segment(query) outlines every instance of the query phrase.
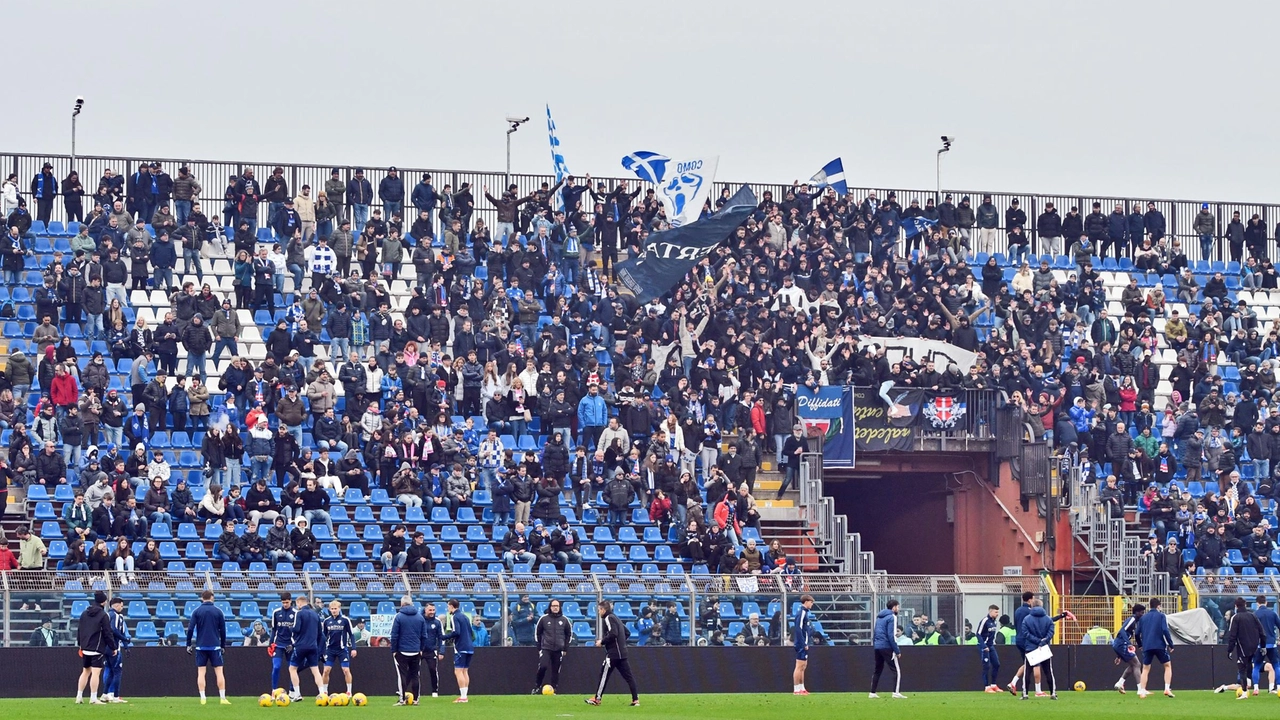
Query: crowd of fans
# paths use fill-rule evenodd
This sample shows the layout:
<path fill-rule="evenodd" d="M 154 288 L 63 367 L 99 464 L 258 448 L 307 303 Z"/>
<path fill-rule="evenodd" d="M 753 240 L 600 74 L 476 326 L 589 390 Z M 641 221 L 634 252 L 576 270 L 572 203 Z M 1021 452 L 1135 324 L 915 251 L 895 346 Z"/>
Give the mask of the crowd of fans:
<path fill-rule="evenodd" d="M 308 562 L 317 555 L 316 526 L 334 532 L 329 507 L 354 492 L 365 501 L 383 496 L 424 516 L 490 513 L 506 565 L 578 562 L 581 537 L 568 523 L 596 511 L 613 533 L 632 523 L 636 505 L 689 562 L 726 572 L 796 572 L 795 561 L 756 549 L 760 515 L 754 495 L 755 476 L 768 457 L 793 482 L 806 443 L 792 411 L 796 383 L 835 379 L 828 357 L 849 340 L 811 342 L 810 304 L 788 267 L 805 246 L 780 253 L 759 230 L 784 212 L 768 198 L 733 251 L 744 264 L 706 263 L 667 299 L 636 305 L 609 283 L 620 248 L 636 248 L 667 223 L 658 202 L 621 182 L 612 188 L 567 182 L 524 196 L 483 194 L 499 211 L 494 233 L 477 219 L 470 187 L 435 189 L 428 174 L 408 194 L 415 216 L 405 228 L 405 185 L 392 169 L 374 193 L 364 175 L 290 193 L 279 168 L 261 185 L 250 168 L 228 180 L 220 215 L 209 212 L 187 167 L 172 178 L 154 162 L 124 177 L 107 170 L 91 194 L 74 174 L 57 184 L 46 166 L 23 195 L 11 177 L 0 192 L 9 228 L 1 262 L 16 286 L 38 269 L 40 281 L 30 294 L 27 335 L 33 356 L 14 350 L 0 381 L 0 424 L 10 432 L 0 475 L 18 485 L 76 488 L 60 515 L 69 546 L 62 567 L 129 571 L 161 568 L 150 528 L 193 522 L 220 526 L 215 555 L 225 561 Z M 404 524 L 388 528 L 381 557 L 387 566 L 429 570 L 436 561 Z M 129 305 L 133 290 L 161 290 L 171 299 L 154 328 Z M 70 248 L 47 252 L 54 196 L 64 200 Z M 249 360 L 240 308 L 254 312 L 266 346 L 264 360 Z M 204 274 L 209 258 L 231 259 L 233 296 Z M 166 445 L 171 431 L 195 438 L 188 453 Z"/>
<path fill-rule="evenodd" d="M 1273 400 L 1280 340 L 1235 291 L 1278 287 L 1261 217 L 1222 222 L 1205 206 L 1193 224 L 1202 256 L 1231 259 L 1220 272 L 1199 273 L 1155 206 L 1044 209 L 1033 225 L 1016 200 L 1002 213 L 988 197 L 935 198 L 853 197 L 798 184 L 776 198 L 765 191 L 754 214 L 666 295 L 641 305 L 618 292 L 614 270 L 619 256 L 636 253 L 668 222 L 652 190 L 573 179 L 528 194 L 404 178 L 392 167 L 375 188 L 361 171 L 291 193 L 279 167 L 261 184 L 250 168 L 229 179 L 220 199 L 207 200 L 186 167 L 174 177 L 152 162 L 123 177 L 108 171 L 88 190 L 74 172 L 58 182 L 47 165 L 23 193 L 13 175 L 0 192 L 9 231 L 2 264 L 13 283 L 38 264 L 44 281 L 33 293 L 36 363 L 14 352 L 0 391 L 0 421 L 12 429 L 5 475 L 27 484 L 75 483 L 86 496 L 66 522 L 92 556 L 92 537 L 146 538 L 146 524 L 186 519 L 240 523 L 283 518 L 293 533 L 327 519 L 328 492 L 384 490 L 401 505 L 458 512 L 482 500 L 498 525 L 530 528 L 504 539 L 504 556 L 564 559 L 560 495 L 578 516 L 594 504 L 616 532 L 637 499 L 688 559 L 719 569 L 779 570 L 742 558 L 743 527 L 758 524 L 753 480 L 766 459 L 785 473 L 782 498 L 809 446 L 792 412 L 797 387 L 840 384 L 1001 390 L 1064 452 L 1077 455 L 1117 518 L 1134 505 L 1151 521 L 1158 543 L 1212 571 L 1237 548 L 1257 570 L 1271 566 L 1273 456 L 1280 460 L 1280 409 Z M 198 503 L 148 442 L 160 430 L 204 432 L 199 451 L 210 491 Z M 969 373 L 909 356 L 893 364 L 867 337 L 941 339 L 978 355 Z M 49 222 L 56 196 L 77 225 L 67 253 L 33 265 L 33 221 Z M 156 328 L 126 317 L 129 288 L 170 291 L 171 309 Z M 252 363 L 238 350 L 245 331 L 237 309 L 253 310 L 265 333 L 266 359 Z M 233 298 L 202 282 L 205 257 L 231 258 Z M 1101 266 L 1114 257 L 1130 274 L 1115 314 Z M 83 366 L 65 332 L 69 324 L 106 346 Z M 103 359 L 131 362 L 121 390 L 113 387 Z M 937 224 L 908 238 L 902 225 L 917 216 Z M 478 201 L 497 210 L 493 228 L 475 217 Z M 280 552 L 278 547 L 243 548 L 250 557 Z M 35 386 L 42 396 L 29 415 L 26 394 Z M 174 280 L 178 258 L 195 283 Z M 1176 353 L 1176 365 L 1157 362 L 1164 351 Z"/>

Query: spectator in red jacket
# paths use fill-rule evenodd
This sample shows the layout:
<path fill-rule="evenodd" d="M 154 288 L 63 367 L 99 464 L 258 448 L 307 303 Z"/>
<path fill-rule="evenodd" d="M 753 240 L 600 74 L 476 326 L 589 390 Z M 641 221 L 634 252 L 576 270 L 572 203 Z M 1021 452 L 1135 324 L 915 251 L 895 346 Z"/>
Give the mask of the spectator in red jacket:
<path fill-rule="evenodd" d="M 50 398 L 54 405 L 63 409 L 77 405 L 79 400 L 79 391 L 76 380 L 71 374 L 67 373 L 63 365 L 59 364 L 54 367 L 54 376 L 50 385 Z"/>

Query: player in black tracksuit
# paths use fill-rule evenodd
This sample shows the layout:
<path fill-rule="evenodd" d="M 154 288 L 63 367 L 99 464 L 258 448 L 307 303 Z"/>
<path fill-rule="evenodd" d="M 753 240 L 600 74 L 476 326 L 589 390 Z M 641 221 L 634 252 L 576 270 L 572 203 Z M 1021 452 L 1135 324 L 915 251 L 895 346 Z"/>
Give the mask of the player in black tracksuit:
<path fill-rule="evenodd" d="M 1247 603 L 1242 597 L 1235 600 L 1235 612 L 1230 622 L 1226 640 L 1229 658 L 1234 655 L 1238 666 L 1240 687 L 1247 693 L 1253 680 L 1253 667 L 1254 657 L 1262 643 L 1264 631 L 1260 622 L 1249 608 Z"/>
<path fill-rule="evenodd" d="M 439 690 L 439 679 L 438 662 L 443 657 L 441 653 L 444 633 L 442 622 L 435 615 L 436 609 L 432 603 L 425 606 L 425 627 L 426 646 L 421 650 L 427 665 L 432 691 L 432 697 L 437 697 Z"/>
<path fill-rule="evenodd" d="M 538 621 L 535 631 L 535 639 L 539 649 L 539 665 L 533 694 L 538 694 L 543 686 L 545 680 L 553 689 L 558 686 L 561 664 L 572 637 L 572 623 L 562 615 L 560 600 L 552 599 L 548 605 L 547 613 Z"/>
<path fill-rule="evenodd" d="M 624 624 L 612 611 L 612 603 L 606 600 L 599 603 L 597 611 L 602 620 L 602 633 L 597 645 L 605 647 L 606 657 L 602 667 L 600 680 L 595 695 L 584 702 L 591 705 L 600 705 L 609 677 L 616 668 L 628 685 L 632 698 L 631 706 L 639 706 L 638 691 L 627 657 L 627 642 L 628 632 Z"/>

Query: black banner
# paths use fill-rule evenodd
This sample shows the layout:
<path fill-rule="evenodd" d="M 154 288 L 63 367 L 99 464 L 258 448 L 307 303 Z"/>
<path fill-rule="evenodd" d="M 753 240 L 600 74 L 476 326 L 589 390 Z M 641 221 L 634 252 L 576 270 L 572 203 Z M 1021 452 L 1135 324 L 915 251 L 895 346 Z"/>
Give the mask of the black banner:
<path fill-rule="evenodd" d="M 682 279 L 700 260 L 712 252 L 719 243 L 723 241 L 755 210 L 757 201 L 749 187 L 743 186 L 722 208 L 709 218 L 650 235 L 641 256 L 616 264 L 618 280 L 642 303 L 666 293 Z"/>
<path fill-rule="evenodd" d="M 892 410 L 872 387 L 854 387 L 854 430 L 857 452 L 907 451 L 911 450 L 916 413 L 912 410 L 911 395 L 919 395 L 921 391 L 893 389 L 889 395 L 896 400 Z M 920 399 L 916 397 L 915 407 L 918 411 Z"/>

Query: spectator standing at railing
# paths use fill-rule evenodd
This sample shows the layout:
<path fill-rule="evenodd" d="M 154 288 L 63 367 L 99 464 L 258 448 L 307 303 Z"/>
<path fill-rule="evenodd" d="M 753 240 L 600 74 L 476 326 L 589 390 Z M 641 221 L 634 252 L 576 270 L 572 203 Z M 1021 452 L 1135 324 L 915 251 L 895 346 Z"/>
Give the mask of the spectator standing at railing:
<path fill-rule="evenodd" d="M 383 204 L 387 218 L 391 218 L 394 214 L 403 216 L 405 191 L 403 179 L 399 176 L 398 170 L 394 165 L 388 168 L 387 175 L 379 182 L 378 194 Z"/>
<path fill-rule="evenodd" d="M 357 232 L 363 232 L 369 217 L 369 210 L 374 196 L 372 185 L 365 177 L 364 168 L 357 168 L 352 179 L 345 184 L 345 192 L 346 202 L 351 205 L 354 227 Z M 329 198 L 333 203 L 333 196 Z"/>
<path fill-rule="evenodd" d="M 1222 238 L 1227 241 L 1230 254 L 1230 260 L 1238 263 L 1242 261 L 1245 241 L 1245 227 L 1239 211 L 1234 211 L 1230 222 L 1222 234 Z M 1206 254 L 1205 259 L 1213 259 Z"/>
<path fill-rule="evenodd" d="M 1040 214 L 1037 220 L 1036 230 L 1041 242 L 1040 249 L 1049 254 L 1058 255 L 1064 254 L 1065 247 L 1062 242 L 1063 238 L 1063 220 L 1052 202 L 1047 202 L 1045 206 L 1045 211 Z"/>
<path fill-rule="evenodd" d="M 59 185 L 52 171 L 53 165 L 45 161 L 40 172 L 33 177 L 30 187 L 31 195 L 37 204 L 37 220 L 47 225 L 51 219 L 53 204 L 58 192 Z"/>
<path fill-rule="evenodd" d="M 269 222 L 274 223 L 276 218 L 284 203 L 289 197 L 287 180 L 283 176 L 284 170 L 281 166 L 273 168 L 271 176 L 267 178 L 260 192 L 261 201 L 269 203 L 268 210 Z M 288 239 L 289 235 L 276 234 L 277 241 L 282 241 Z"/>
<path fill-rule="evenodd" d="M 1117 202 L 1114 207 L 1113 212 L 1108 215 L 1107 219 L 1108 225 L 1106 238 L 1101 245 L 1100 256 L 1105 258 L 1110 247 L 1115 247 L 1115 256 L 1119 258 L 1126 255 L 1128 231 L 1127 217 L 1124 212 L 1122 203 Z"/>
<path fill-rule="evenodd" d="M 202 191 L 201 186 L 191 173 L 189 167 L 182 165 L 178 171 L 178 177 L 172 180 L 172 193 L 176 218 L 179 225 L 185 225 L 187 218 L 191 213 L 193 203 L 199 196 Z"/>
<path fill-rule="evenodd" d="M 1197 234 L 1201 243 L 1201 258 L 1207 260 L 1212 258 L 1213 250 L 1213 238 L 1217 237 L 1217 218 L 1208 209 L 1208 201 L 1201 205 L 1201 210 L 1192 221 L 1192 232 Z"/>
<path fill-rule="evenodd" d="M 983 201 L 975 211 L 975 220 L 978 231 L 978 238 L 975 248 L 975 252 L 994 254 L 996 250 L 996 236 L 1000 218 L 999 212 L 993 203 L 991 195 L 984 195 Z M 880 227 L 884 227 L 882 222 Z"/>

